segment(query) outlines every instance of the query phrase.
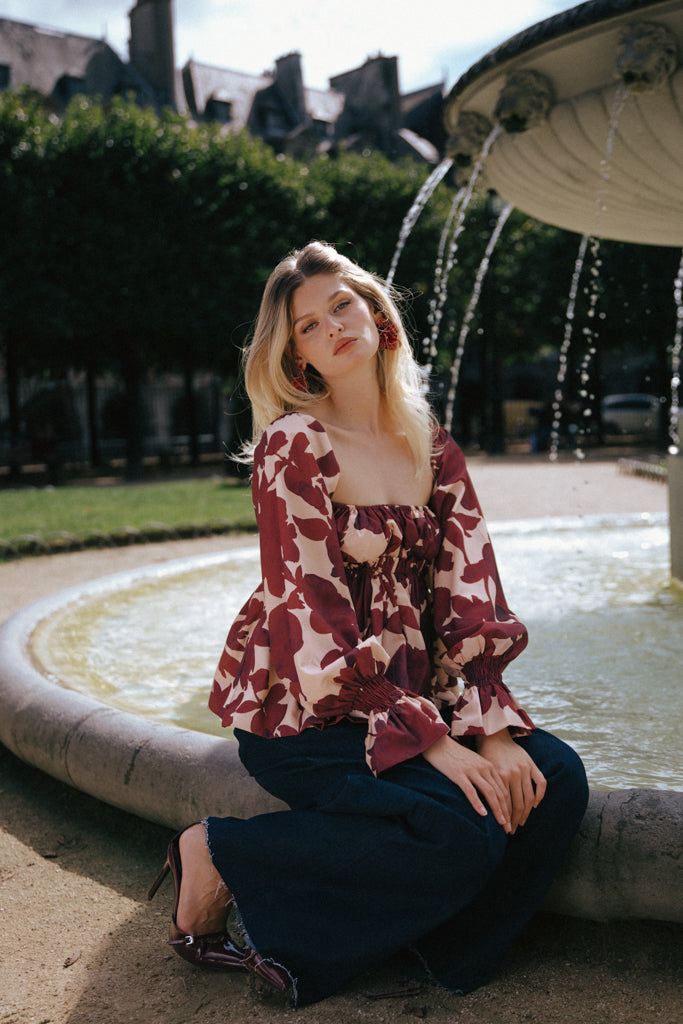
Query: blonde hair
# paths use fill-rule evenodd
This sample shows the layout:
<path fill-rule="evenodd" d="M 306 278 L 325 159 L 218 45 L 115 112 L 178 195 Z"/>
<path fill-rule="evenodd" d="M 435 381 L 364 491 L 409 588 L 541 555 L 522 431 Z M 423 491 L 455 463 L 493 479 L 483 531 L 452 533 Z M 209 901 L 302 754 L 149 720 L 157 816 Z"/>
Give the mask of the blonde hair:
<path fill-rule="evenodd" d="M 418 471 L 429 464 L 432 452 L 432 436 L 434 419 L 425 396 L 422 371 L 414 358 L 398 307 L 396 293 L 378 276 L 362 268 L 327 244 L 314 240 L 301 249 L 292 251 L 273 271 L 265 287 L 252 339 L 243 354 L 244 378 L 252 409 L 253 438 L 243 449 L 242 461 L 252 461 L 254 449 L 265 429 L 280 416 L 290 411 L 305 411 L 307 406 L 328 394 L 324 380 L 310 366 L 306 374 L 309 391 L 301 392 L 291 382 L 299 372 L 294 361 L 291 343 L 293 330 L 292 299 L 295 290 L 308 278 L 321 274 L 336 274 L 377 312 L 387 317 L 398 328 L 399 342 L 395 349 L 378 351 L 378 380 L 381 392 L 386 398 L 406 434 Z"/>

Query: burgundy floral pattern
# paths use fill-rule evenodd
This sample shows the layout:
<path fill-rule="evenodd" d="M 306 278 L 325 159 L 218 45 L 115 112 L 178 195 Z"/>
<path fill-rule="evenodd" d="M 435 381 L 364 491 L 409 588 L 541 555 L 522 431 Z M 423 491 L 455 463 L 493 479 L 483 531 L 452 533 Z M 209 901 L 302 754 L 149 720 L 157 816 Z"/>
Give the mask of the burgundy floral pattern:
<path fill-rule="evenodd" d="M 439 709 L 451 705 L 453 736 L 489 734 L 507 726 L 521 735 L 534 727 L 502 681 L 502 668 L 526 647 L 527 631 L 507 607 L 487 530 L 458 445 L 441 430 L 435 444 L 433 493 L 428 506 L 349 506 L 332 500 L 340 471 L 324 427 L 308 414 L 290 413 L 275 421 L 262 436 L 255 456 L 253 494 L 260 536 L 262 581 L 241 610 L 228 635 L 208 704 L 224 723 L 264 736 L 280 737 L 350 718 L 365 723 L 368 764 L 376 774 L 427 749 L 448 730 Z"/>

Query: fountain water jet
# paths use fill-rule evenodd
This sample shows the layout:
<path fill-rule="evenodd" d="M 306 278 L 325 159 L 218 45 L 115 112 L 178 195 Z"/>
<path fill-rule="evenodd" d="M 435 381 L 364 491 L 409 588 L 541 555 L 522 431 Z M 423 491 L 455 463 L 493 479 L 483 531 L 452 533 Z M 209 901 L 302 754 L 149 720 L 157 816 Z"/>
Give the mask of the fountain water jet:
<path fill-rule="evenodd" d="M 447 299 L 449 277 L 457 259 L 458 240 L 464 229 L 466 215 L 491 147 L 500 133 L 500 126 L 495 126 L 489 133 L 484 141 L 475 163 L 469 172 L 467 184 L 458 194 L 454 211 L 458 215 L 452 232 L 445 262 L 437 260 L 437 273 L 435 277 L 435 293 L 430 305 L 429 321 L 431 329 L 429 339 L 425 339 L 423 348 L 431 353 L 436 352 L 436 344 L 439 334 L 444 307 Z"/>
<path fill-rule="evenodd" d="M 446 416 L 444 424 L 446 430 L 451 431 L 456 391 L 460 370 L 470 326 L 479 300 L 486 275 L 490 265 L 490 261 L 503 229 L 513 209 L 513 204 L 507 203 L 502 208 L 478 269 L 472 294 L 465 312 L 458 340 L 455 357 L 451 369 L 450 386 L 446 402 Z"/>
<path fill-rule="evenodd" d="M 401 254 L 408 238 L 420 215 L 440 182 L 450 170 L 452 163 L 451 158 L 446 158 L 434 169 L 424 183 L 410 209 L 404 219 L 390 267 L 386 280 L 390 285 L 393 281 L 394 277 Z"/>
<path fill-rule="evenodd" d="M 578 253 L 575 261 L 565 319 L 565 325 L 563 341 L 560 349 L 556 382 L 557 386 L 554 396 L 553 405 L 553 418 L 551 428 L 550 457 L 553 462 L 557 459 L 560 441 L 561 409 L 568 366 L 569 352 L 572 339 L 578 290 L 589 240 L 589 236 L 584 234 L 581 240 Z"/>
<path fill-rule="evenodd" d="M 672 397 L 670 413 L 670 433 L 672 444 L 670 451 L 670 455 L 677 455 L 680 449 L 679 421 L 680 411 L 679 397 L 680 389 L 681 351 L 683 342 L 683 254 L 674 284 L 674 300 L 676 305 L 677 315 L 675 334 L 672 349 Z"/>
<path fill-rule="evenodd" d="M 453 228 L 453 222 L 459 210 L 466 189 L 463 185 L 455 195 L 451 205 L 447 219 L 440 236 L 435 267 L 433 285 L 433 293 L 430 303 L 430 309 L 428 321 L 431 327 L 433 326 L 437 297 L 441 292 L 446 263 L 444 262 L 449 238 Z M 432 367 L 438 353 L 434 332 L 430 330 L 430 334 L 423 339 L 423 360 L 427 373 L 431 372 Z"/>
<path fill-rule="evenodd" d="M 683 70 L 678 63 L 679 40 L 683 37 L 683 6 L 679 0 L 592 0 L 531 28 L 498 47 L 471 68 L 455 85 L 446 100 L 445 125 L 458 125 L 467 115 L 494 123 L 503 115 L 512 130 L 502 131 L 488 152 L 485 171 L 487 184 L 518 209 L 542 221 L 589 237 L 683 248 Z M 683 584 L 683 456 L 676 450 L 668 458 L 672 577 Z M 672 450 L 678 448 L 677 370 L 672 364 Z M 571 329 L 567 328 L 562 354 L 566 359 Z"/>
<path fill-rule="evenodd" d="M 614 140 L 621 112 L 632 88 L 622 82 L 616 90 L 610 121 L 604 156 L 600 164 L 600 179 L 596 203 L 596 226 L 593 236 L 583 235 L 581 240 L 570 292 L 570 297 L 557 377 L 557 389 L 553 406 L 554 416 L 551 431 L 550 458 L 555 461 L 558 456 L 564 380 L 566 376 L 567 361 L 572 337 L 574 315 L 579 279 L 583 270 L 586 251 L 590 243 L 591 269 L 591 280 L 586 292 L 589 297 L 589 307 L 586 314 L 590 324 L 583 330 L 587 341 L 586 348 L 579 372 L 581 389 L 580 396 L 594 403 L 595 395 L 586 391 L 590 379 L 589 368 L 595 353 L 594 343 L 596 332 L 593 325 L 597 307 L 600 260 L 600 228 L 603 211 L 607 208 L 606 202 L 608 191 Z M 580 444 L 585 431 L 580 428 L 574 455 L 578 458 L 584 457 Z M 587 418 L 591 416 L 592 406 L 585 401 L 582 415 Z"/>

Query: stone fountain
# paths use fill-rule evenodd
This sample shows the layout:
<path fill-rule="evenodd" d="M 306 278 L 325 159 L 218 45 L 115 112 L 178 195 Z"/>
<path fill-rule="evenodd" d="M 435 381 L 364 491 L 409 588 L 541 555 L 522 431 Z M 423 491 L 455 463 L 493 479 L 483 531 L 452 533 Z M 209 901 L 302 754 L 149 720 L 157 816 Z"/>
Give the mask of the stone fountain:
<path fill-rule="evenodd" d="M 544 222 L 582 234 L 633 243 L 683 247 L 683 67 L 679 66 L 683 36 L 683 3 L 679 0 L 592 0 L 527 29 L 487 54 L 456 82 L 445 103 L 445 122 L 449 135 L 448 150 L 456 167 L 466 174 L 495 125 L 501 127 L 487 154 L 484 172 L 487 186 L 520 210 Z M 668 459 L 672 577 L 683 584 L 683 454 L 676 450 Z"/>
<path fill-rule="evenodd" d="M 472 164 L 494 124 L 502 125 L 487 160 L 488 185 L 528 214 L 582 233 L 601 231 L 605 237 L 683 246 L 683 80 L 676 66 L 679 40 L 683 39 L 683 0 L 649 3 L 630 0 L 596 0 L 538 25 L 499 47 L 471 69 L 456 85 L 445 103 L 451 155 L 459 168 Z M 209 813 L 246 816 L 278 806 L 242 770 L 234 742 L 141 718 L 65 688 L 38 669 L 31 644 L 37 625 L 67 601 L 86 601 L 114 584 L 104 580 L 49 598 L 18 613 L 0 629 L 0 741 L 26 762 L 96 797 L 137 815 L 177 828 Z M 683 922 L 683 890 L 678 873 L 683 794 L 645 789 L 592 791 L 588 811 L 567 861 L 546 902 L 546 909 L 600 920 L 635 917 Z M 619 117 L 608 192 L 597 216 L 599 184 L 614 101 L 616 65 L 633 92 Z M 682 579 L 683 456 L 670 459 L 673 574 Z M 646 19 L 663 42 L 654 52 L 639 31 L 628 44 L 625 31 Z"/>

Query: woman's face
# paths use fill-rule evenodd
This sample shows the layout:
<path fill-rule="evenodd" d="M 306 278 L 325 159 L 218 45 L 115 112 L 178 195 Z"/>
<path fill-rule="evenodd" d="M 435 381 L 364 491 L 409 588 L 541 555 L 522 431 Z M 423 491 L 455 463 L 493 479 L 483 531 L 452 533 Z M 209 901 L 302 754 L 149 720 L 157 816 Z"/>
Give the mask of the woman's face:
<path fill-rule="evenodd" d="M 313 366 L 330 387 L 334 382 L 364 364 L 374 363 L 379 343 L 379 335 L 370 304 L 348 285 L 341 276 L 334 274 L 320 274 L 307 279 L 293 292 L 291 308 L 293 321 L 292 348 L 297 363 Z"/>

